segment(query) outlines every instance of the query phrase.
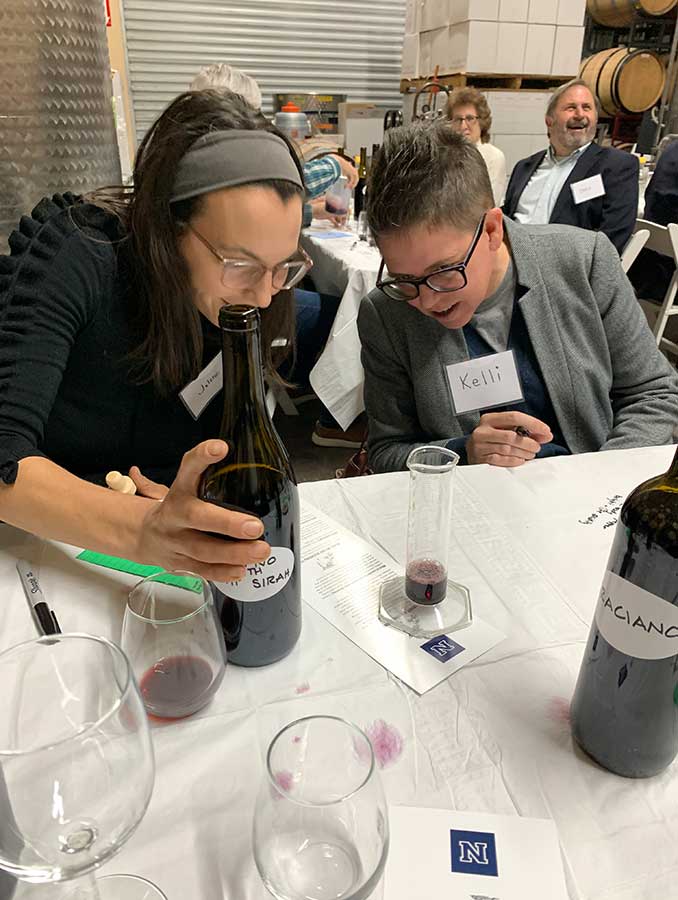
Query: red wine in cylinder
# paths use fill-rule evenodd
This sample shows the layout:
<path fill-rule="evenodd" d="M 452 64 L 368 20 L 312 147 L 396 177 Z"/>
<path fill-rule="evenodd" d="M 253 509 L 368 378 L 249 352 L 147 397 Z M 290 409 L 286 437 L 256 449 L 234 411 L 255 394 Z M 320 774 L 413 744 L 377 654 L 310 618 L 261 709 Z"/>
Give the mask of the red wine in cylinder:
<path fill-rule="evenodd" d="M 434 605 L 440 602 L 445 598 L 447 589 L 447 572 L 440 562 L 433 559 L 418 559 L 409 563 L 406 570 L 405 587 L 407 597 L 412 601 L 424 605 Z"/>

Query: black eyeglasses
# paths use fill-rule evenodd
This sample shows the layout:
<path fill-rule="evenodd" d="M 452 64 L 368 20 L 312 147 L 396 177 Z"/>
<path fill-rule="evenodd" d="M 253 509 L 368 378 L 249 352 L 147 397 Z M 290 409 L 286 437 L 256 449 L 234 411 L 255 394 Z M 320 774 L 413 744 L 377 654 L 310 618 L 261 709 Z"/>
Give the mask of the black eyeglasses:
<path fill-rule="evenodd" d="M 463 288 L 468 284 L 466 270 L 482 234 L 486 215 L 484 213 L 479 223 L 468 251 L 462 262 L 444 266 L 430 274 L 419 278 L 406 278 L 382 279 L 385 264 L 382 258 L 377 278 L 376 286 L 388 297 L 395 300 L 408 301 L 416 298 L 419 294 L 420 285 L 424 284 L 432 290 L 439 293 L 453 292 Z"/>

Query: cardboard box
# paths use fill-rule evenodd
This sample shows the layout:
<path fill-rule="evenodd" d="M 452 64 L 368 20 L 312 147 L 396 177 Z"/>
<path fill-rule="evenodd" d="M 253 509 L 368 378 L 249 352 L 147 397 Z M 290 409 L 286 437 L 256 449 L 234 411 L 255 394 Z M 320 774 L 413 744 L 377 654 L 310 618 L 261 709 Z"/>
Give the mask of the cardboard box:
<path fill-rule="evenodd" d="M 441 75 L 454 71 L 449 61 L 449 25 L 445 27 L 426 32 L 420 33 L 419 68 L 419 74 L 424 77 L 432 76 L 437 65 Z"/>
<path fill-rule="evenodd" d="M 559 0 L 558 9 L 557 20 L 556 24 L 566 26 L 583 26 L 584 22 L 586 7 L 586 0 Z"/>
<path fill-rule="evenodd" d="M 423 0 L 407 0 L 406 4 L 405 27 L 405 35 L 417 34 L 421 30 L 421 20 Z"/>
<path fill-rule="evenodd" d="M 524 72 L 524 61 L 528 27 L 527 23 L 499 22 L 496 57 L 496 73 L 519 74 Z"/>
<path fill-rule="evenodd" d="M 507 174 L 508 178 L 516 164 L 520 161 L 547 147 L 548 143 L 546 136 L 511 134 L 505 135 L 493 133 L 491 139 L 493 144 L 505 153 Z"/>
<path fill-rule="evenodd" d="M 344 135 L 344 146 L 349 155 L 356 155 L 362 146 L 369 147 L 373 144 L 382 142 L 384 130 L 384 109 L 372 103 L 345 102 L 338 104 L 339 129 Z"/>
<path fill-rule="evenodd" d="M 570 75 L 574 76 L 578 74 L 581 60 L 584 36 L 584 27 L 564 26 L 557 26 L 554 45 L 551 73 L 555 75 Z"/>
<path fill-rule="evenodd" d="M 420 25 L 419 30 L 425 32 L 439 28 L 448 25 L 450 20 L 449 4 L 450 0 L 423 0 L 423 4 L 421 8 Z"/>
<path fill-rule="evenodd" d="M 498 33 L 498 22 L 472 20 L 450 26 L 450 33 L 448 59 L 450 67 L 448 71 L 462 71 L 480 73 L 493 73 L 497 71 L 496 60 Z"/>
<path fill-rule="evenodd" d="M 497 22 L 499 15 L 499 0 L 449 0 L 449 23 L 453 25 L 475 20 Z"/>
<path fill-rule="evenodd" d="M 511 22 L 515 23 L 528 22 L 529 0 L 500 0 L 498 18 L 500 22 Z"/>
<path fill-rule="evenodd" d="M 555 25 L 557 21 L 559 0 L 530 0 L 528 15 L 528 22 L 536 24 L 551 24 Z"/>
<path fill-rule="evenodd" d="M 524 74 L 550 74 L 552 65 L 556 26 L 552 25 L 528 24 L 528 31 L 524 62 Z"/>
<path fill-rule="evenodd" d="M 419 74 L 419 61 L 420 37 L 417 33 L 404 36 L 402 55 L 401 74 L 402 78 L 416 78 Z"/>
<path fill-rule="evenodd" d="M 540 136 L 542 140 L 546 141 L 545 111 L 551 96 L 551 92 L 522 90 L 518 91 L 486 90 L 484 93 L 492 114 L 492 133 L 525 135 L 531 134 Z"/>

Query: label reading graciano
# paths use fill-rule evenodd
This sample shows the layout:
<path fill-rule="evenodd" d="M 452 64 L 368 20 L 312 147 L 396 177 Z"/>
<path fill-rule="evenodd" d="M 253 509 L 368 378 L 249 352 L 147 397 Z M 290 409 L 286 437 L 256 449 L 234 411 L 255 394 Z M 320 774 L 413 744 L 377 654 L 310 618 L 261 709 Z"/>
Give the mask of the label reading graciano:
<path fill-rule="evenodd" d="M 264 562 L 252 564 L 246 567 L 246 575 L 241 581 L 231 582 L 215 582 L 216 586 L 228 597 L 244 602 L 255 602 L 267 599 L 280 591 L 288 582 L 294 569 L 295 563 L 294 553 L 288 548 L 278 547 L 272 547 L 270 556 Z"/>
<path fill-rule="evenodd" d="M 604 578 L 595 615 L 596 625 L 607 642 L 620 652 L 642 659 L 664 659 L 678 654 L 678 608 L 659 597 L 632 584 L 609 570 Z"/>

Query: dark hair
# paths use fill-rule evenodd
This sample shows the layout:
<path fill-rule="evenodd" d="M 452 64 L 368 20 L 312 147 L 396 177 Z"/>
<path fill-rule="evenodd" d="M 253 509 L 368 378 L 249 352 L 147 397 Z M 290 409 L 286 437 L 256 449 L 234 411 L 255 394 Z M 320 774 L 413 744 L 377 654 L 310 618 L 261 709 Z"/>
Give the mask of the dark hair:
<path fill-rule="evenodd" d="M 451 225 L 460 230 L 472 232 L 485 212 L 494 206 L 491 184 L 485 162 L 475 147 L 451 129 L 446 119 L 432 123 L 420 122 L 386 131 L 381 148 L 373 161 L 367 193 L 367 213 L 369 226 L 375 236 L 394 230 L 421 225 L 429 227 Z"/>
<path fill-rule="evenodd" d="M 189 270 L 179 250 L 178 241 L 187 222 L 199 211 L 204 200 L 202 196 L 171 204 L 170 197 L 178 164 L 192 144 L 205 133 L 232 129 L 269 131 L 285 139 L 303 181 L 301 165 L 291 144 L 261 113 L 255 110 L 238 95 L 228 92 L 204 90 L 185 92 L 177 97 L 155 121 L 140 144 L 134 165 L 133 188 L 104 189 L 89 195 L 86 199 L 117 214 L 127 235 L 121 250 L 133 284 L 138 327 L 141 339 L 130 355 L 134 375 L 139 383 L 151 381 L 161 393 L 168 393 L 197 376 L 203 357 L 203 340 L 199 313 L 193 302 Z M 280 292 L 270 307 L 262 311 L 262 353 L 269 376 L 275 377 L 275 367 L 294 346 L 294 304 L 292 291 Z M 302 190 L 290 182 L 271 180 L 257 183 L 274 190 L 283 201 L 303 194 Z M 288 340 L 284 352 L 272 350 L 272 342 L 280 338 Z"/>
<path fill-rule="evenodd" d="M 475 109 L 478 117 L 482 143 L 489 143 L 492 120 L 490 108 L 486 98 L 478 89 L 470 87 L 455 90 L 449 97 L 446 109 L 446 116 L 449 121 L 453 118 L 455 109 L 461 106 L 472 105 Z"/>

